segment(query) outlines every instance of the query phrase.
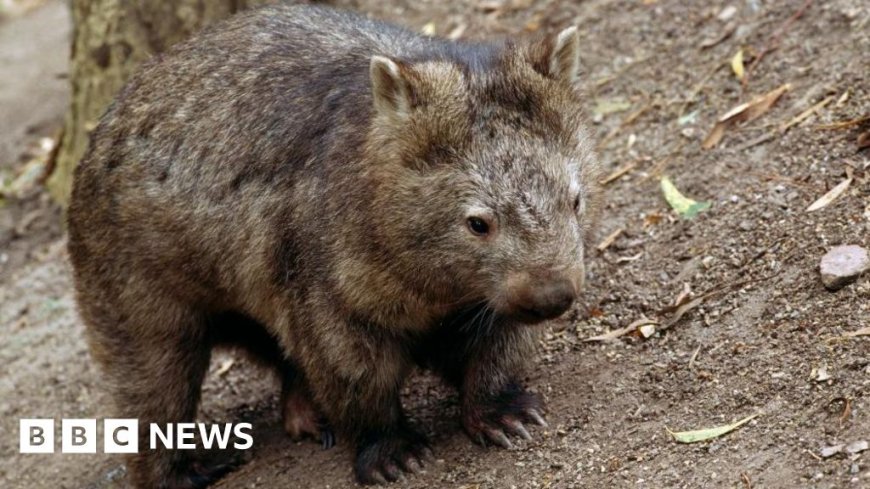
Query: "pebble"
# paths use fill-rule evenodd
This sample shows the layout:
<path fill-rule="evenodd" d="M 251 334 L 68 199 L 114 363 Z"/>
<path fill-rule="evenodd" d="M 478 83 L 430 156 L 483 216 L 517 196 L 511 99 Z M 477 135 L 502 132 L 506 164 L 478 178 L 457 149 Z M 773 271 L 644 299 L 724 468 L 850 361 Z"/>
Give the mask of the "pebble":
<path fill-rule="evenodd" d="M 833 291 L 838 290 L 856 280 L 863 273 L 870 269 L 870 255 L 866 249 L 856 245 L 844 245 L 832 248 L 821 260 L 820 269 L 823 284 L 828 289 Z"/>

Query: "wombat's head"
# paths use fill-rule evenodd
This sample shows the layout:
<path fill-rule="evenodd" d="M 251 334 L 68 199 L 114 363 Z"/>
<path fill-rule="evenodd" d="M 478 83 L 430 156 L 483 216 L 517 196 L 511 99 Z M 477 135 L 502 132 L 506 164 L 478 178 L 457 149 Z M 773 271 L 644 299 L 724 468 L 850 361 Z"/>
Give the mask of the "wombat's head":
<path fill-rule="evenodd" d="M 374 57 L 370 65 L 375 114 L 367 150 L 375 169 L 371 175 L 377 188 L 372 229 L 384 248 L 390 273 L 423 299 L 439 304 L 486 305 L 497 313 L 533 323 L 562 315 L 573 303 L 584 283 L 584 241 L 588 234 L 597 163 L 581 115 L 582 100 L 576 87 L 579 65 L 579 41 L 576 28 L 568 28 L 557 35 L 529 43 L 470 48 L 456 45 L 439 60 L 416 62 Z"/>

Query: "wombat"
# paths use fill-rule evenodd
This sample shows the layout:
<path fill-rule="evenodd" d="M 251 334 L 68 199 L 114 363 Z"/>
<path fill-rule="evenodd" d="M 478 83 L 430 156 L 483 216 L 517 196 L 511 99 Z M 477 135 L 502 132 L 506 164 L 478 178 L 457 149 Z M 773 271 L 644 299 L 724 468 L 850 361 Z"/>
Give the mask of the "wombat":
<path fill-rule="evenodd" d="M 532 40 L 473 43 L 435 39 L 351 13 L 311 6 L 274 6 L 242 13 L 147 62 L 125 86 L 92 133 L 89 150 L 77 168 L 68 216 L 69 246 L 78 300 L 93 356 L 102 365 L 121 417 L 139 419 L 142 443 L 148 425 L 194 421 L 212 347 L 240 344 L 277 369 L 282 378 L 285 427 L 293 436 L 322 436 L 329 446 L 332 432 L 356 447 L 355 475 L 362 484 L 390 481 L 418 469 L 430 453 L 427 441 L 407 420 L 398 397 L 403 381 L 415 365 L 435 372 L 460 391 L 462 427 L 474 441 L 510 446 L 508 435 L 528 438 L 527 424 L 544 424 L 542 399 L 521 387 L 524 364 L 534 355 L 537 324 L 570 310 L 584 283 L 584 239 L 589 233 L 597 163 L 581 112 L 583 97 L 578 89 L 579 41 L 576 27 Z M 185 450 L 151 450 L 144 446 L 128 460 L 132 483 L 139 488 L 204 487 L 229 469 L 197 461 Z"/>

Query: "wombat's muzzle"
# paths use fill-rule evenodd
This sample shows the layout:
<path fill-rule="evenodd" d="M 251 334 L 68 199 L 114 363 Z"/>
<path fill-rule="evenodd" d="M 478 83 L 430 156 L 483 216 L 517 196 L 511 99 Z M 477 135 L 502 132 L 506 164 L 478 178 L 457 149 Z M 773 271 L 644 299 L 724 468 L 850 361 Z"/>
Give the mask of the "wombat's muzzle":
<path fill-rule="evenodd" d="M 510 315 L 524 322 L 534 323 L 559 317 L 571 307 L 577 295 L 577 291 L 573 282 L 567 278 L 547 276 L 541 277 L 533 277 L 527 273 L 509 282 L 507 301 Z"/>

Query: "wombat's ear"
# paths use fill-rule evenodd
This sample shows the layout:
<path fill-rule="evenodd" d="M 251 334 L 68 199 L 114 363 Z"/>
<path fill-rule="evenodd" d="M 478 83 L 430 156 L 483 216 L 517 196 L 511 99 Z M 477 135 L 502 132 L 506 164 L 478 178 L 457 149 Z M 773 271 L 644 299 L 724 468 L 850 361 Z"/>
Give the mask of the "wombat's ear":
<path fill-rule="evenodd" d="M 411 107 L 411 86 L 403 75 L 401 66 L 395 61 L 386 57 L 374 55 L 371 60 L 370 72 L 372 87 L 372 93 L 375 109 L 380 113 L 394 117 L 403 118 L 409 114 Z"/>
<path fill-rule="evenodd" d="M 579 75 L 580 63 L 580 43 L 576 25 L 563 30 L 556 36 L 553 49 L 550 58 L 550 71 L 552 76 L 572 84 L 576 81 Z"/>
<path fill-rule="evenodd" d="M 532 46 L 531 61 L 537 71 L 544 75 L 573 85 L 578 79 L 580 67 L 580 42 L 576 25 L 563 30 L 557 35 L 546 38 L 542 43 Z"/>

